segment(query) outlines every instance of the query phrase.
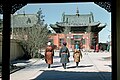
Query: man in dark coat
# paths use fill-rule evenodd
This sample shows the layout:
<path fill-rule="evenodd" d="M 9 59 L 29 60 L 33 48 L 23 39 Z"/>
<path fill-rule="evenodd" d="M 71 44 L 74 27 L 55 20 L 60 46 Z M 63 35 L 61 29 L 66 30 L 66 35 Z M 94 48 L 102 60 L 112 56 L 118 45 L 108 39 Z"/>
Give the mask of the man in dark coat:
<path fill-rule="evenodd" d="M 63 68 L 66 69 L 66 65 L 69 61 L 70 53 L 67 47 L 66 48 L 67 43 L 65 42 L 63 42 L 63 46 L 60 50 L 59 55 L 61 59 L 60 58 L 60 63 L 62 63 Z"/>

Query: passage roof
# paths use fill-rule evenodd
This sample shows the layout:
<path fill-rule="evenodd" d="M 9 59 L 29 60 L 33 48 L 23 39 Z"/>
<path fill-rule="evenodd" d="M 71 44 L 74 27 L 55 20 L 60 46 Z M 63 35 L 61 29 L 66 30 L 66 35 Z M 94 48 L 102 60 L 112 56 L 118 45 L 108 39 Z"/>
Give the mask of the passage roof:
<path fill-rule="evenodd" d="M 93 2 L 103 8 L 109 12 L 111 12 L 111 2 Z M 13 14 L 18 10 L 27 4 L 28 3 L 21 3 L 17 4 L 12 4 L 12 7 L 11 14 Z M 0 14 L 3 14 L 3 5 L 4 4 L 0 3 Z M 31 1 L 32 3 L 32 0 Z M 29 2 L 30 2 L 30 1 L 29 0 Z"/>
<path fill-rule="evenodd" d="M 11 14 L 13 14 L 18 10 L 27 4 L 28 3 L 20 3 L 22 4 L 18 3 L 20 4 L 12 4 Z M 0 3 L 0 14 L 3 14 L 3 4 Z"/>

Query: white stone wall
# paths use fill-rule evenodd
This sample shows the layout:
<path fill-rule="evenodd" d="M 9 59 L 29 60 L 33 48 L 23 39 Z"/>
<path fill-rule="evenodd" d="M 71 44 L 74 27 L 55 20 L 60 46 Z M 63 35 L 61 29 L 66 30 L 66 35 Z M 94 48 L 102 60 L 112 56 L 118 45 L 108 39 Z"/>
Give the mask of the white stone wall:
<path fill-rule="evenodd" d="M 13 60 L 23 55 L 24 53 L 24 52 L 21 47 L 17 42 L 18 41 L 12 40 L 11 39 L 10 48 L 10 60 Z M 2 61 L 2 41 L 0 39 L 0 64 Z M 6 53 L 6 55 L 7 55 L 7 54 Z"/>

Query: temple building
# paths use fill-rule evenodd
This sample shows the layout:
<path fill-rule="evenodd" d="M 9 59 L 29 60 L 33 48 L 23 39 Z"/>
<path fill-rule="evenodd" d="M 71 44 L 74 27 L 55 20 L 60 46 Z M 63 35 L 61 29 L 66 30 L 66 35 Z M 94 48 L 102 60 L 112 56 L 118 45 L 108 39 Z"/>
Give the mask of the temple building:
<path fill-rule="evenodd" d="M 67 42 L 67 47 L 70 48 L 74 49 L 74 45 L 77 43 L 79 43 L 80 47 L 82 48 L 89 49 L 93 49 L 95 44 L 99 43 L 99 33 L 102 29 L 106 27 L 106 24 L 102 24 L 102 23 L 98 21 L 99 22 L 95 22 L 94 19 L 93 13 L 91 12 L 88 14 L 79 14 L 79 11 L 77 7 L 76 14 L 72 15 L 65 14 L 65 12 L 63 12 L 61 22 L 57 22 L 54 24 L 50 24 L 50 27 L 57 33 L 53 34 L 50 38 L 50 42 L 51 40 L 55 46 L 56 45 L 59 49 L 62 45 L 62 42 L 65 41 Z"/>

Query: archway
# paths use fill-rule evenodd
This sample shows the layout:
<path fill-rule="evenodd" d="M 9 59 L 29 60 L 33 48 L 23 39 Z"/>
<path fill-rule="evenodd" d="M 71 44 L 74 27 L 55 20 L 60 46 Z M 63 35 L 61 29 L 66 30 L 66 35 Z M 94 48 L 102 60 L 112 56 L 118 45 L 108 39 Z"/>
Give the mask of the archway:
<path fill-rule="evenodd" d="M 3 18 L 4 16 L 3 21 L 3 27 L 4 25 L 3 30 L 3 42 L 2 55 L 3 53 L 2 58 L 3 58 L 2 61 L 3 59 L 2 67 L 2 71 L 3 71 L 2 75 L 2 79 L 5 80 L 9 80 L 9 72 L 10 74 L 9 68 L 9 64 L 10 60 L 9 62 L 10 54 L 10 45 L 9 47 L 10 43 L 10 14 L 13 14 L 19 9 L 26 5 L 28 3 L 23 4 L 10 4 L 12 5 L 8 4 L 10 5 L 0 4 L 0 13 L 3 14 Z M 102 7 L 104 8 L 109 12 L 111 12 L 111 3 L 109 2 L 102 2 L 98 3 L 100 2 L 95 2 L 95 4 L 97 4 Z M 8 45 L 7 46 L 7 47 L 4 46 Z M 7 53 L 7 57 L 6 55 Z"/>

